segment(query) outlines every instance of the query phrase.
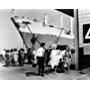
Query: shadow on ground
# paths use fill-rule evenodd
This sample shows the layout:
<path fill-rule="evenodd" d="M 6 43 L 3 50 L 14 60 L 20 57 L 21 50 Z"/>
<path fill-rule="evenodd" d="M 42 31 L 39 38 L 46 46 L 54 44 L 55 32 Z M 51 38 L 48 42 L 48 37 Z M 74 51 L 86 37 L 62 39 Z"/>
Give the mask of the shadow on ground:
<path fill-rule="evenodd" d="M 48 68 L 49 67 L 45 68 L 44 73 L 44 75 L 54 74 L 54 69 Z M 30 75 L 38 76 L 40 75 L 36 72 L 26 72 L 26 76 L 32 76 Z M 57 71 L 57 73 L 62 73 L 62 71 Z"/>
<path fill-rule="evenodd" d="M 26 76 L 32 76 L 30 75 L 39 76 L 38 73 L 34 72 L 26 72 Z"/>

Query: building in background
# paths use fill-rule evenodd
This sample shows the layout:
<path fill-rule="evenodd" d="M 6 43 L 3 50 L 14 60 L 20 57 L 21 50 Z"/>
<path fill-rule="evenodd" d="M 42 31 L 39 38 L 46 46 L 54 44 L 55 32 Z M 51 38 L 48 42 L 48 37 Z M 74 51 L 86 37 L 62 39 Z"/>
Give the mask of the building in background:
<path fill-rule="evenodd" d="M 83 66 L 86 68 L 90 67 L 90 10 L 88 9 L 81 9 L 83 10 L 78 10 L 79 14 L 78 17 L 79 15 L 79 49 L 80 47 L 79 54 L 80 58 L 79 61 L 80 66 L 79 64 L 80 67 Z"/>

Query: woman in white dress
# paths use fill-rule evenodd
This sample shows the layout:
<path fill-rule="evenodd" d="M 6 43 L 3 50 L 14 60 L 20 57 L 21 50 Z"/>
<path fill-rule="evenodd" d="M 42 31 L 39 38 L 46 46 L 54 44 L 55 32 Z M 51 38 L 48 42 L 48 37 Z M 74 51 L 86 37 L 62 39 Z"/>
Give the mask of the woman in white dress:
<path fill-rule="evenodd" d="M 58 66 L 60 62 L 60 58 L 63 58 L 61 52 L 60 54 L 60 50 L 56 50 L 57 46 L 58 45 L 54 44 L 52 46 L 52 51 L 51 52 L 49 65 L 53 68 L 51 69 L 55 69 L 55 72 L 57 70 L 57 66 Z"/>
<path fill-rule="evenodd" d="M 16 65 L 18 61 L 18 52 L 16 48 L 14 50 L 14 56 L 13 54 L 15 63 Z"/>

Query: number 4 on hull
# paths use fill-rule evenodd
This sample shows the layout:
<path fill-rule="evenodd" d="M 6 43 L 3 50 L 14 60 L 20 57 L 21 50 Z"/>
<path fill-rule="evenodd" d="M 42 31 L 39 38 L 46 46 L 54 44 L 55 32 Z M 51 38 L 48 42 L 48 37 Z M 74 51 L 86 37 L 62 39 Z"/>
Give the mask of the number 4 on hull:
<path fill-rule="evenodd" d="M 90 27 L 85 37 L 85 39 L 90 39 Z"/>

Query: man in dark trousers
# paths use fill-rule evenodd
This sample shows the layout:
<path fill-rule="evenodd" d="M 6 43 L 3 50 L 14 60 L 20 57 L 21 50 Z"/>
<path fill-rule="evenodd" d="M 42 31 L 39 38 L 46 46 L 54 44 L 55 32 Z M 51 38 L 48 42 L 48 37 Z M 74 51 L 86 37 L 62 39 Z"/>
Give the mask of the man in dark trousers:
<path fill-rule="evenodd" d="M 31 48 L 28 48 L 27 53 L 28 64 L 32 64 L 32 60 L 31 62 L 33 56 L 32 53 Z"/>
<path fill-rule="evenodd" d="M 39 75 L 44 76 L 43 74 L 44 72 L 44 67 L 45 55 L 45 43 L 41 43 L 41 46 L 37 51 L 35 55 L 35 57 L 38 61 L 38 67 L 39 65 L 38 72 L 39 70 Z"/>
<path fill-rule="evenodd" d="M 18 60 L 19 62 L 19 66 L 23 66 L 24 64 L 25 57 L 25 53 L 23 48 L 22 47 L 19 51 L 18 57 L 19 56 Z"/>

